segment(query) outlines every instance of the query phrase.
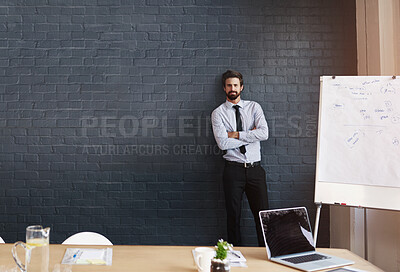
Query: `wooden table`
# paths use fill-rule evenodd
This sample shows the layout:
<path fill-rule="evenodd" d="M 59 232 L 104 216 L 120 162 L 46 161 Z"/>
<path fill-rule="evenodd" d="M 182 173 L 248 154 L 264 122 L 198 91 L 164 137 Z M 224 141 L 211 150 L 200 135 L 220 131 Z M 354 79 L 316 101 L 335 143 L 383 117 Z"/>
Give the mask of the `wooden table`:
<path fill-rule="evenodd" d="M 74 271 L 91 271 L 95 272 L 110 271 L 116 271 L 120 272 L 127 271 L 153 272 L 168 271 L 197 272 L 192 255 L 193 246 L 137 246 L 117 245 L 113 247 L 113 255 L 112 266 L 78 265 L 69 266 Z M 236 250 L 240 250 L 247 260 L 248 268 L 231 267 L 232 272 L 260 271 L 265 272 L 272 272 L 299 271 L 279 264 L 271 262 L 267 260 L 265 248 L 257 247 L 235 247 Z M 338 256 L 344 258 L 354 260 L 356 263 L 351 267 L 373 272 L 378 271 L 383 271 L 356 255 L 347 250 L 341 249 L 317 249 L 319 251 Z M 90 248 L 103 248 L 107 246 L 72 246 L 51 244 L 50 247 L 50 272 L 56 267 L 60 268 L 60 264 L 65 252 L 66 248 L 71 247 Z M 11 253 L 12 244 L 0 244 L 0 267 L 4 264 L 7 268 L 15 265 Z M 65 267 L 61 266 L 61 272 Z M 63 271 L 69 271 L 68 269 Z"/>

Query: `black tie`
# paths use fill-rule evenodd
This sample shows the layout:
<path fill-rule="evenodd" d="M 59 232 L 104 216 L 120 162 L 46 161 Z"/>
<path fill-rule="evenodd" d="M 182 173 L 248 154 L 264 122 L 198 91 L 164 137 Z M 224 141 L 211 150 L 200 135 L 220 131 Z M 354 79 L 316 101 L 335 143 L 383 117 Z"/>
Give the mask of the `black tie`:
<path fill-rule="evenodd" d="M 235 108 L 236 112 L 236 129 L 237 127 L 236 131 L 243 131 L 241 118 L 240 115 L 239 109 L 239 105 L 234 105 L 233 108 Z M 241 153 L 244 154 L 246 153 L 246 149 L 244 145 L 242 145 L 241 147 L 240 145 L 240 149 L 239 147 Z"/>

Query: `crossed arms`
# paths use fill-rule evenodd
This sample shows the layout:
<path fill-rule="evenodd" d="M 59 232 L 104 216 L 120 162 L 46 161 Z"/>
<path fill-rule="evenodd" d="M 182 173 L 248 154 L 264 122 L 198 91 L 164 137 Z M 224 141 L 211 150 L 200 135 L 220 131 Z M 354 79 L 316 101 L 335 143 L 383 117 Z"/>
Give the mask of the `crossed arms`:
<path fill-rule="evenodd" d="M 214 136 L 218 146 L 222 150 L 235 149 L 240 147 L 240 146 L 249 144 L 254 142 L 259 141 L 267 140 L 269 136 L 267 123 L 261 107 L 259 104 L 256 104 L 254 114 L 253 113 L 254 121 L 254 126 L 249 130 L 237 132 L 232 129 L 224 120 L 222 113 L 216 109 L 212 114 L 211 119 L 213 130 Z"/>

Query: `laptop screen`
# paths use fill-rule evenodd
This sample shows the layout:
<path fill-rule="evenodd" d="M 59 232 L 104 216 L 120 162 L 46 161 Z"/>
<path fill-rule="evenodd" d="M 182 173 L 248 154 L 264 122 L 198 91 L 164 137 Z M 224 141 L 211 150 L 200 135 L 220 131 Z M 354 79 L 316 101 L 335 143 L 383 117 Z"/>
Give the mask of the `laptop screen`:
<path fill-rule="evenodd" d="M 307 211 L 303 206 L 302 208 L 282 209 L 278 210 L 260 211 L 260 217 L 263 227 L 266 244 L 271 254 L 271 257 L 275 257 L 285 255 L 310 251 L 314 251 L 313 240 L 311 228 L 309 223 Z"/>

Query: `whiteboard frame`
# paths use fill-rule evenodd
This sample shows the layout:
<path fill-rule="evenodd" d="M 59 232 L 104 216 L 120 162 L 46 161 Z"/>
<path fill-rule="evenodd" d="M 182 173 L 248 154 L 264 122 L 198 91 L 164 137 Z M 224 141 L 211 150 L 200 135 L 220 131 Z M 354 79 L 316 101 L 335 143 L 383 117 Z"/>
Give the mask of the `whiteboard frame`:
<path fill-rule="evenodd" d="M 317 146 L 316 165 L 315 188 L 315 195 L 314 197 L 315 203 L 328 204 L 334 205 L 336 204 L 355 207 L 371 208 L 400 211 L 400 187 L 377 186 L 373 185 L 367 185 L 351 184 L 331 182 L 321 181 L 318 174 L 318 169 L 320 149 L 321 121 L 321 115 L 323 111 L 322 107 L 323 81 L 323 75 L 320 78 L 320 92 L 319 107 L 318 130 Z M 396 80 L 400 80 L 398 76 Z"/>

